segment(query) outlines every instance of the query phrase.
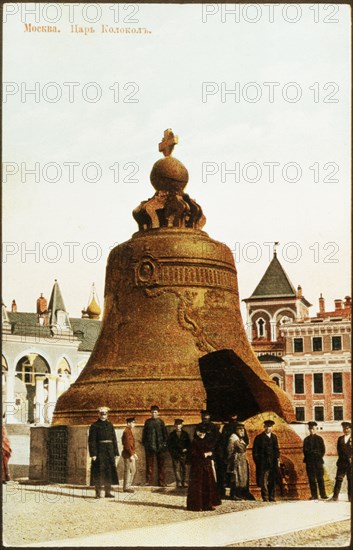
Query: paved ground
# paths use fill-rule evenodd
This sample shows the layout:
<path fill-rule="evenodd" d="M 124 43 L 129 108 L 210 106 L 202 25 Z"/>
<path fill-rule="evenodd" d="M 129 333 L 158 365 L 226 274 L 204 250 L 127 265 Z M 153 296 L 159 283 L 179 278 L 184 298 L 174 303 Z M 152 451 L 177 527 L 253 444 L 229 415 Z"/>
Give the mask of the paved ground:
<path fill-rule="evenodd" d="M 225 501 L 213 512 L 190 512 L 186 510 L 186 494 L 172 489 L 140 489 L 131 495 L 115 491 L 115 499 L 94 499 L 92 490 L 54 486 L 27 486 L 11 483 L 3 487 L 3 538 L 6 546 L 72 547 L 83 546 L 233 546 L 289 546 L 305 546 L 306 539 L 310 542 L 309 546 L 325 546 L 323 539 L 334 538 L 335 546 L 344 546 L 348 544 L 350 506 L 344 494 L 339 503 L 323 501 L 294 501 L 270 503 Z M 320 543 L 311 544 L 310 533 L 314 533 L 318 526 L 322 526 L 316 536 Z"/>

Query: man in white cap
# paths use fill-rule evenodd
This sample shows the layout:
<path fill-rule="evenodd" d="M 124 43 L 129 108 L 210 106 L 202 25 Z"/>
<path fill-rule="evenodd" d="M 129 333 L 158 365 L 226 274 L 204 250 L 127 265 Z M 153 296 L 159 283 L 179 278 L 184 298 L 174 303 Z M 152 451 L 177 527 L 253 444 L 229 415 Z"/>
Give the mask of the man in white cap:
<path fill-rule="evenodd" d="M 102 485 L 104 486 L 106 498 L 115 497 L 111 492 L 111 485 L 119 483 L 115 460 L 119 453 L 116 435 L 112 423 L 108 421 L 108 407 L 100 407 L 98 410 L 99 416 L 98 420 L 90 426 L 88 442 L 89 446 L 89 453 L 92 460 L 91 467 L 91 485 L 95 485 L 96 498 L 100 498 Z"/>

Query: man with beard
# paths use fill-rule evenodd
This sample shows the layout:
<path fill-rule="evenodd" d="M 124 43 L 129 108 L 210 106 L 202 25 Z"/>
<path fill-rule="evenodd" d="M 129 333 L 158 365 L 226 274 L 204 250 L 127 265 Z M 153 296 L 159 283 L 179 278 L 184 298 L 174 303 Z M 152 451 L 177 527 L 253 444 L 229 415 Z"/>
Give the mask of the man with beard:
<path fill-rule="evenodd" d="M 146 463 L 146 485 L 153 485 L 153 473 L 155 460 L 157 462 L 158 478 L 158 485 L 166 488 L 164 466 L 167 448 L 167 442 L 168 434 L 163 420 L 159 418 L 159 407 L 155 405 L 151 407 L 151 417 L 145 421 L 142 437 L 142 443 L 145 449 Z"/>
<path fill-rule="evenodd" d="M 90 426 L 88 439 L 89 449 L 89 453 L 92 460 L 91 467 L 91 485 L 95 485 L 96 499 L 100 498 L 102 485 L 104 487 L 106 498 L 115 498 L 111 491 L 111 485 L 119 483 L 115 460 L 119 453 L 116 435 L 113 425 L 108 420 L 108 413 L 109 409 L 106 407 L 101 407 L 98 409 L 99 415 L 98 420 Z"/>

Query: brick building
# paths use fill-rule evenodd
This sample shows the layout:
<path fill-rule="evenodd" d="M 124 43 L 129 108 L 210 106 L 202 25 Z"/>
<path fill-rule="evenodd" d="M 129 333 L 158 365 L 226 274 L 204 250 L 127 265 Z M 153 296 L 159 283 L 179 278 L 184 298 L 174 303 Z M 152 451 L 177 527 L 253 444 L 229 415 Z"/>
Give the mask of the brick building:
<path fill-rule="evenodd" d="M 351 299 L 348 295 L 344 300 L 335 300 L 335 310 L 326 312 L 324 297 L 319 297 L 319 312 L 312 318 L 309 313 L 310 304 L 303 296 L 302 288 L 298 286 L 296 291 L 274 252 L 273 258 L 260 282 L 250 297 L 244 300 L 247 307 L 247 333 L 256 354 L 271 378 L 287 392 L 292 400 L 298 421 L 306 422 L 312 420 L 320 422 L 323 429 L 337 429 L 341 420 L 351 418 Z"/>

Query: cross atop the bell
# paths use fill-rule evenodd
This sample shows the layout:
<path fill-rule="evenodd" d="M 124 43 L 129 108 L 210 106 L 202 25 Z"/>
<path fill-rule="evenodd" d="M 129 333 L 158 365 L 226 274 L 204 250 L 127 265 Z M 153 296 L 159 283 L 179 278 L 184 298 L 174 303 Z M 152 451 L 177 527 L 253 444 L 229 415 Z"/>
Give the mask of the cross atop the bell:
<path fill-rule="evenodd" d="M 174 135 L 174 134 L 171 129 L 168 129 L 164 131 L 164 136 L 162 140 L 159 144 L 159 151 L 162 152 L 165 157 L 170 156 L 172 154 L 174 147 L 178 142 L 178 136 Z"/>

